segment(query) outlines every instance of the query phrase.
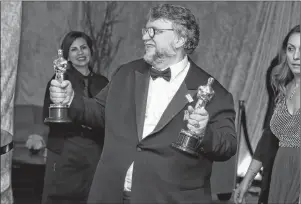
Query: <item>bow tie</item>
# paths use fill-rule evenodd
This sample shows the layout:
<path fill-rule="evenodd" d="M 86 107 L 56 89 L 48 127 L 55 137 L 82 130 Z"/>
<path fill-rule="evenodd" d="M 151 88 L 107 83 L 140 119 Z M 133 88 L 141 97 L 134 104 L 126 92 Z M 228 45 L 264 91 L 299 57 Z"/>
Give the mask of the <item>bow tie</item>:
<path fill-rule="evenodd" d="M 157 70 L 153 68 L 151 68 L 150 73 L 153 80 L 158 79 L 156 78 L 161 77 L 167 81 L 170 81 L 171 77 L 171 72 L 170 68 L 168 68 L 162 71 Z"/>

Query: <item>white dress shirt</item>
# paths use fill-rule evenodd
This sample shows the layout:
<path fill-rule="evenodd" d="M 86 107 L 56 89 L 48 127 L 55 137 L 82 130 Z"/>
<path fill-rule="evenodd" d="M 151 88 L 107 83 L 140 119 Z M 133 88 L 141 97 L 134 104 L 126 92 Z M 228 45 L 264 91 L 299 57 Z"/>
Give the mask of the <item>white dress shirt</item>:
<path fill-rule="evenodd" d="M 160 119 L 163 113 L 172 99 L 187 75 L 190 65 L 190 64 L 186 55 L 183 60 L 174 65 L 170 66 L 171 72 L 171 79 L 169 82 L 164 79 L 160 77 L 154 80 L 150 77 L 146 108 L 145 118 L 142 138 L 146 137 L 153 131 Z M 134 162 L 133 161 L 127 172 L 124 185 L 124 191 L 131 191 L 131 185 Z"/>

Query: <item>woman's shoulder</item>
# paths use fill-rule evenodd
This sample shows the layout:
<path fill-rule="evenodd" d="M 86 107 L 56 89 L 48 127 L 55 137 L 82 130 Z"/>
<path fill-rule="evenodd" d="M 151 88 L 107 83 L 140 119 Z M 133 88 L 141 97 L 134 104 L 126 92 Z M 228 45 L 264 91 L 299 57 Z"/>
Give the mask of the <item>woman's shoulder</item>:
<path fill-rule="evenodd" d="M 104 88 L 109 82 L 109 81 L 105 76 L 93 73 L 94 74 L 91 74 L 90 82 L 91 86 L 91 90 L 94 89 L 92 90 L 96 89 L 94 90 L 100 90 Z"/>
<path fill-rule="evenodd" d="M 92 72 L 91 71 L 91 76 L 92 80 L 100 81 L 106 83 L 107 83 L 110 81 L 106 78 L 108 77 L 103 76 L 103 75 Z"/>

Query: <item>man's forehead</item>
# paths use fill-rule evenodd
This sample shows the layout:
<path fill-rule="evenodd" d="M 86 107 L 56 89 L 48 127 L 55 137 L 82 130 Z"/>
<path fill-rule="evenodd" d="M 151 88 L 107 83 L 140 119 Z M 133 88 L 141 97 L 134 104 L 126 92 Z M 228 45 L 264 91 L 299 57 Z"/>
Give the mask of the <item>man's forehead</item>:
<path fill-rule="evenodd" d="M 161 18 L 159 19 L 153 20 L 149 20 L 146 25 L 146 27 L 150 27 L 165 28 L 172 28 L 172 21 L 171 21 L 167 19 Z"/>

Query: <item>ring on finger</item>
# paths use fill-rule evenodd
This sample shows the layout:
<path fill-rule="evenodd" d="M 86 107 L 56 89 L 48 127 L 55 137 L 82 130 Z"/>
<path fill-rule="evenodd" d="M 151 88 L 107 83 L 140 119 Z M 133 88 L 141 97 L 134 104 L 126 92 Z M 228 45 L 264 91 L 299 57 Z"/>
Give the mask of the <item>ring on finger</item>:
<path fill-rule="evenodd" d="M 199 128 L 201 126 L 199 124 L 195 124 L 193 125 L 195 128 Z"/>

